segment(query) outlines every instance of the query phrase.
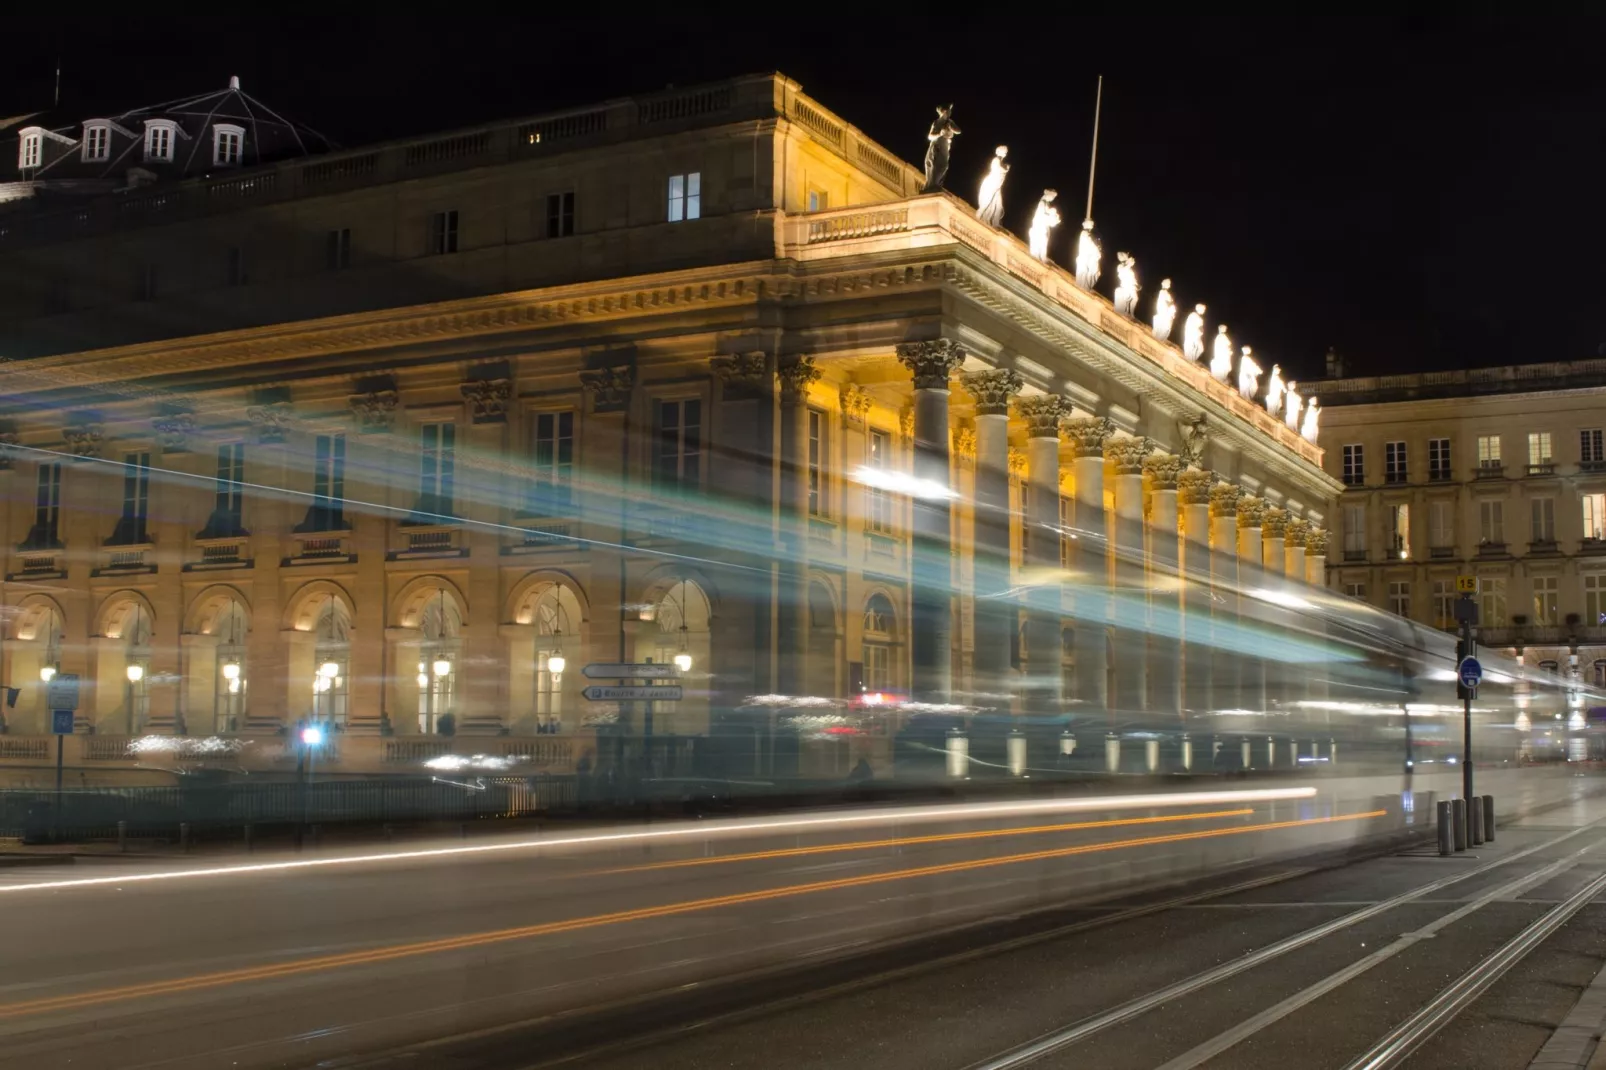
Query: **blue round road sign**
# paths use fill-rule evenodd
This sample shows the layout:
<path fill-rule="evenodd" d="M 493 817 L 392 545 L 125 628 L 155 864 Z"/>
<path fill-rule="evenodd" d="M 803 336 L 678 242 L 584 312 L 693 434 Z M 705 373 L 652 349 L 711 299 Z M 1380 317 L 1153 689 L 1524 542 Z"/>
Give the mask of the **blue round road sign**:
<path fill-rule="evenodd" d="M 1475 657 L 1467 657 L 1462 660 L 1458 668 L 1458 678 L 1462 686 L 1466 688 L 1475 688 L 1481 680 L 1482 671 L 1480 662 Z"/>

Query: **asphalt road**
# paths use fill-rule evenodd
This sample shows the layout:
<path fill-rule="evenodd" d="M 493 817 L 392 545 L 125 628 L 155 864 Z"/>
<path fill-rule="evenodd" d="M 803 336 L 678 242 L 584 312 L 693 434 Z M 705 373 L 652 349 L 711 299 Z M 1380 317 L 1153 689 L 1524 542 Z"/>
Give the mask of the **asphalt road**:
<path fill-rule="evenodd" d="M 1302 873 L 1281 855 L 1324 838 L 1336 846 L 1395 821 L 1364 794 L 1306 793 L 1300 798 L 1189 795 L 802 815 L 758 821 L 690 823 L 412 849 L 155 866 L 119 863 L 5 872 L 0 878 L 0 1066 L 38 1068 L 401 1066 L 486 1070 L 554 1061 L 597 1067 L 819 1066 L 970 1067 L 1081 1020 L 1452 874 L 1466 877 L 1048 1053 L 1034 1066 L 1159 1066 L 1209 1042 L 1251 1015 L 1474 900 L 1478 909 L 1214 1057 L 1189 1066 L 1336 1066 L 1486 953 L 1606 868 L 1604 805 L 1590 802 L 1544 815 L 1542 828 L 1504 830 L 1496 847 L 1473 858 L 1384 857 L 1337 870 Z M 1478 1052 L 1537 1050 L 1605 938 L 1606 920 L 1590 905 L 1472 1009 L 1489 1038 Z M 1524 999 L 1527 1026 L 1511 1027 L 1493 1001 L 1524 970 L 1541 970 L 1554 1000 Z M 1186 879 L 1192 885 L 1041 913 L 1042 904 Z M 1432 1065 L 1526 1065 L 1518 1062 L 1459 1063 L 1447 1048 Z M 1528 873 L 1540 873 L 1532 887 L 1508 887 Z"/>

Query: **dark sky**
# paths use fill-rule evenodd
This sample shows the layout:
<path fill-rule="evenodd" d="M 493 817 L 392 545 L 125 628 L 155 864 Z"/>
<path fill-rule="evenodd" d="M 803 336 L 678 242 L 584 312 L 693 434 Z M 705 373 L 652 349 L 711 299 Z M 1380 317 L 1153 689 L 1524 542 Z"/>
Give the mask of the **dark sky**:
<path fill-rule="evenodd" d="M 1308 379 L 1335 345 L 1354 375 L 1595 357 L 1606 340 L 1606 229 L 1600 204 L 1606 180 L 1606 22 L 1404 19 L 1316 21 L 1160 20 L 918 17 L 810 19 L 802 8 L 788 19 L 706 14 L 692 6 L 669 21 L 614 14 L 596 22 L 436 15 L 427 19 L 8 19 L 8 61 L 0 71 L 0 115 L 48 105 L 55 54 L 63 55 L 62 109 L 90 117 L 222 86 L 233 73 L 255 97 L 347 146 L 773 68 L 800 80 L 806 91 L 906 159 L 918 163 L 934 103 L 953 100 L 961 130 L 948 186 L 969 199 L 995 144 L 1011 146 L 1006 224 L 1020 233 L 1043 186 L 1057 187 L 1066 216 L 1056 247 L 1063 261 L 1085 194 L 1095 75 L 1106 75 L 1095 218 L 1106 249 L 1106 285 L 1117 248 L 1137 255 L 1146 296 L 1169 274 L 1182 304 L 1205 300 L 1239 340 Z"/>

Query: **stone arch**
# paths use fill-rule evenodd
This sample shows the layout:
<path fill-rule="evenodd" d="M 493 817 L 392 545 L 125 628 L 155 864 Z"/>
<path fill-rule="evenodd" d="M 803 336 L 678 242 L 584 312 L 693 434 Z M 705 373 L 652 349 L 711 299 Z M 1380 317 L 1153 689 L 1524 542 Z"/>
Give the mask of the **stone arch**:
<path fill-rule="evenodd" d="M 548 588 L 559 583 L 571 591 L 579 605 L 581 616 L 579 623 L 588 624 L 591 618 L 591 608 L 584 587 L 567 571 L 556 569 L 541 569 L 530 572 L 515 585 L 507 600 L 505 610 L 507 620 L 514 624 L 523 625 L 531 624 L 535 605 Z"/>
<path fill-rule="evenodd" d="M 8 643 L 10 685 L 18 690 L 16 702 L 9 710 L 0 710 L 0 718 L 10 731 L 22 734 L 42 734 L 49 731 L 47 701 L 48 679 L 63 668 L 64 660 L 69 665 L 75 664 L 78 650 L 67 654 L 66 613 L 56 600 L 44 594 L 35 592 L 24 596 L 14 610 L 10 624 Z"/>
<path fill-rule="evenodd" d="M 560 733 L 578 728 L 587 705 L 579 695 L 586 682 L 580 671 L 590 660 L 590 607 L 583 588 L 571 573 L 557 569 L 540 569 L 530 572 L 515 585 L 505 604 L 505 614 L 511 623 L 502 629 L 507 639 L 507 703 L 504 712 L 506 726 L 518 734 Z"/>
<path fill-rule="evenodd" d="M 882 585 L 873 585 L 865 593 L 862 604 L 862 619 L 860 623 L 861 656 L 863 667 L 863 686 L 869 691 L 894 690 L 902 686 L 904 678 L 904 650 L 907 645 L 903 637 L 900 601 L 895 592 Z"/>
<path fill-rule="evenodd" d="M 224 584 L 215 584 L 204 589 L 191 600 L 183 623 L 182 634 L 193 635 L 214 635 L 218 624 L 231 604 L 236 604 L 245 610 L 247 622 L 250 620 L 250 599 L 235 586 Z"/>
<path fill-rule="evenodd" d="M 706 598 L 711 616 L 718 615 L 721 598 L 719 588 L 706 571 L 699 568 L 677 564 L 666 564 L 658 567 L 649 572 L 643 583 L 641 605 L 656 605 L 667 589 L 683 581 L 689 581 L 695 584 Z"/>
<path fill-rule="evenodd" d="M 334 598 L 343 603 L 349 615 L 355 619 L 356 609 L 355 602 L 344 586 L 329 580 L 313 580 L 298 588 L 287 602 L 281 625 L 286 631 L 311 632 L 330 597 Z"/>
<path fill-rule="evenodd" d="M 406 583 L 393 598 L 391 604 L 390 627 L 419 628 L 430 601 L 440 598 L 443 592 L 453 604 L 460 623 L 467 624 L 469 611 L 467 599 L 460 587 L 447 577 L 436 574 L 418 576 Z"/>
<path fill-rule="evenodd" d="M 840 675 L 840 646 L 844 631 L 838 596 L 830 576 L 820 572 L 810 572 L 808 579 L 805 664 L 804 680 L 813 682 L 811 689 L 832 697 L 838 696 L 842 690 Z"/>
<path fill-rule="evenodd" d="M 149 620 L 155 621 L 154 608 L 148 598 L 140 592 L 132 589 L 121 589 L 106 596 L 97 608 L 91 635 L 110 638 L 121 638 L 131 610 L 135 607 L 142 609 Z"/>
<path fill-rule="evenodd" d="M 54 613 L 57 620 L 65 626 L 66 614 L 59 602 L 49 596 L 37 592 L 23 597 L 13 611 L 9 638 L 15 641 L 31 642 L 41 638 L 38 630 L 49 618 L 50 612 Z"/>

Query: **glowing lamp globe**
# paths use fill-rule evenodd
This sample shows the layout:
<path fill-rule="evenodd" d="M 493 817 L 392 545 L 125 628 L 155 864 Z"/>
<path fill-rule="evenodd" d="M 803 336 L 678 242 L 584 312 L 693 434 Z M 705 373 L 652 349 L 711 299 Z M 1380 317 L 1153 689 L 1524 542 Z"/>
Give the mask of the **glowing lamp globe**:
<path fill-rule="evenodd" d="M 429 683 L 429 677 L 427 673 L 419 672 L 416 677 L 417 686 L 422 689 L 428 687 Z"/>
<path fill-rule="evenodd" d="M 688 653 L 682 652 L 674 656 L 673 660 L 674 666 L 681 672 L 688 672 L 692 668 L 693 662 L 692 656 Z"/>
<path fill-rule="evenodd" d="M 241 669 L 239 663 L 230 661 L 223 664 L 221 671 L 224 678 L 230 681 L 235 681 L 239 678 Z"/>
<path fill-rule="evenodd" d="M 309 725 L 302 728 L 300 738 L 303 745 L 308 747 L 319 746 L 324 742 L 325 736 L 324 730 L 320 726 Z"/>
<path fill-rule="evenodd" d="M 448 659 L 442 658 L 438 658 L 433 661 L 432 668 L 435 676 L 439 677 L 443 677 L 447 675 L 451 672 L 451 663 Z"/>
<path fill-rule="evenodd" d="M 563 673 L 566 667 L 566 659 L 561 655 L 553 655 L 548 657 L 547 662 L 547 667 L 549 672 L 556 675 Z"/>
<path fill-rule="evenodd" d="M 145 670 L 143 666 L 138 664 L 129 664 L 126 669 L 126 677 L 130 683 L 138 683 L 144 678 Z"/>
<path fill-rule="evenodd" d="M 338 676 L 340 671 L 338 663 L 331 660 L 323 663 L 319 669 L 319 675 L 327 679 L 333 679 Z"/>
<path fill-rule="evenodd" d="M 40 669 L 40 679 L 48 683 L 57 673 L 57 669 L 53 666 L 46 665 Z"/>

